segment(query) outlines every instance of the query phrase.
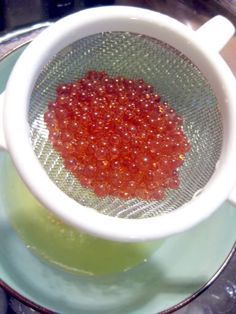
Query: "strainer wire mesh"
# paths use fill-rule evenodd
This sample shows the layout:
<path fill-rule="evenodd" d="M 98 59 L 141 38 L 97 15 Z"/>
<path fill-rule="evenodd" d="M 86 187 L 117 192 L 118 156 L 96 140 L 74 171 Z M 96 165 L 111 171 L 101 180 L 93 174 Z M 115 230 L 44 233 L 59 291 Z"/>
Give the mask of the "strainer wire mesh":
<path fill-rule="evenodd" d="M 221 117 L 214 94 L 208 82 L 196 66 L 185 56 L 174 48 L 156 39 L 137 34 L 125 32 L 106 32 L 96 34 L 79 40 L 60 51 L 42 70 L 33 89 L 29 107 L 28 118 L 31 140 L 34 151 L 51 180 L 67 195 L 83 205 L 91 207 L 104 214 L 126 218 L 142 218 L 151 217 L 175 210 L 186 202 L 190 201 L 196 192 L 204 187 L 212 175 L 220 155 L 222 143 L 222 126 Z M 64 167 L 62 159 L 53 148 L 48 139 L 48 131 L 42 115 L 47 110 L 48 102 L 55 99 L 55 88 L 62 83 L 69 83 L 82 77 L 89 70 L 106 71 L 109 75 L 114 76 L 120 75 L 132 79 L 142 79 L 153 86 L 156 92 L 162 96 L 162 100 L 168 102 L 184 120 L 184 130 L 191 144 L 191 150 L 180 170 L 180 176 L 181 184 L 178 190 L 169 190 L 165 199 L 161 201 L 142 201 L 135 199 L 124 201 L 113 197 L 99 198 L 91 191 L 82 187 L 77 179 L 68 171 Z"/>

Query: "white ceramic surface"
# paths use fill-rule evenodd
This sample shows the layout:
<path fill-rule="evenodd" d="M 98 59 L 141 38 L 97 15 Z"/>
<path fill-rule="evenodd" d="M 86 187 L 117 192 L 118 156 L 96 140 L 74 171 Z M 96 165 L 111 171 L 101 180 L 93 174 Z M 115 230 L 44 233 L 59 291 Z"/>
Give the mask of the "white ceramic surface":
<path fill-rule="evenodd" d="M 80 229 L 100 237 L 116 240 L 132 242 L 148 240 L 160 238 L 183 231 L 193 226 L 209 216 L 222 204 L 232 190 L 236 180 L 235 160 L 236 156 L 236 127 L 235 80 L 233 75 L 217 51 L 222 47 L 233 34 L 234 28 L 231 23 L 222 17 L 217 17 L 195 32 L 174 19 L 152 11 L 129 7 L 117 7 L 113 6 L 84 10 L 60 20 L 41 34 L 23 53 L 13 70 L 7 85 L 6 93 L 4 97 L 3 122 L 6 143 L 2 142 L 2 146 L 6 145 L 17 169 L 32 193 L 49 209 L 65 221 Z M 103 215 L 91 208 L 85 207 L 63 193 L 49 178 L 34 153 L 29 137 L 29 126 L 27 122 L 27 108 L 33 86 L 41 69 L 55 53 L 67 45 L 80 38 L 102 31 L 128 31 L 147 35 L 166 42 L 182 52 L 195 63 L 209 81 L 214 91 L 220 105 L 224 130 L 222 151 L 218 166 L 213 175 L 201 193 L 178 209 L 165 215 L 142 219 L 125 219 Z M 212 38 L 212 29 L 218 30 L 219 36 Z M 24 78 L 22 81 L 22 73 L 24 73 Z M 204 210 L 198 210 L 204 206 Z"/>

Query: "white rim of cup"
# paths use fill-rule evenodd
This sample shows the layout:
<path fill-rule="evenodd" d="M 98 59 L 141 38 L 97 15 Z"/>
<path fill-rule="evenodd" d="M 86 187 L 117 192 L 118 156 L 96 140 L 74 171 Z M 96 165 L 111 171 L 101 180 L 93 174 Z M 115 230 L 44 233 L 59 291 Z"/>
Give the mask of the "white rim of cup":
<path fill-rule="evenodd" d="M 188 229 L 209 216 L 228 196 L 236 181 L 236 171 L 234 167 L 236 152 L 236 104 L 234 95 L 235 87 L 235 78 L 223 60 L 216 51 L 206 48 L 206 43 L 200 40 L 196 33 L 174 19 L 149 10 L 130 7 L 113 6 L 94 8 L 78 12 L 60 20 L 39 35 L 25 50 L 14 67 L 7 85 L 4 112 L 4 130 L 8 149 L 20 175 L 31 191 L 45 206 L 65 221 L 79 228 L 96 236 L 119 241 L 133 241 L 151 240 L 168 236 Z M 90 208 L 81 205 L 63 193 L 49 178 L 34 153 L 30 140 L 27 119 L 27 109 L 33 86 L 43 65 L 47 63 L 50 58 L 63 48 L 78 39 L 104 31 L 126 31 L 144 34 L 161 40 L 173 46 L 187 56 L 191 56 L 192 63 L 196 64 L 209 81 L 223 110 L 224 138 L 222 152 L 217 169 L 201 194 L 175 211 L 157 217 L 141 219 L 125 219 L 103 215 Z"/>

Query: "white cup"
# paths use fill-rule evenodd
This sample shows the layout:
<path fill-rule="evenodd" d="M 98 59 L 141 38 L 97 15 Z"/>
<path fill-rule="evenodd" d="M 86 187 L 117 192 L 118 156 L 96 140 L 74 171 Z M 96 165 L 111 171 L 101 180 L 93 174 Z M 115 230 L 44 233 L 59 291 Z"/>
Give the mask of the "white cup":
<path fill-rule="evenodd" d="M 123 241 L 139 241 L 157 239 L 186 230 L 209 216 L 227 199 L 236 204 L 236 191 L 230 195 L 236 181 L 236 99 L 235 95 L 236 87 L 234 76 L 220 55 L 219 52 L 233 35 L 235 30 L 233 26 L 226 18 L 219 16 L 213 18 L 195 32 L 173 18 L 148 10 L 133 7 L 113 6 L 95 8 L 81 11 L 60 20 L 41 33 L 25 50 L 15 65 L 8 82 L 5 93 L 1 95 L 0 118 L 2 122 L 0 127 L 0 143 L 2 148 L 8 150 L 20 175 L 31 191 L 46 207 L 67 222 L 89 233 L 108 239 Z M 27 113 L 29 101 L 33 87 L 42 68 L 57 52 L 77 40 L 90 35 L 107 31 L 123 31 L 143 34 L 160 40 L 174 47 L 188 57 L 200 70 L 209 82 L 216 96 L 221 109 L 223 126 L 223 146 L 217 169 L 212 177 L 199 195 L 178 209 L 167 214 L 151 218 L 139 219 L 128 219 L 116 218 L 100 214 L 91 208 L 86 208 L 64 194 L 49 178 L 36 157 L 31 144 L 29 134 L 29 126 L 27 122 Z"/>

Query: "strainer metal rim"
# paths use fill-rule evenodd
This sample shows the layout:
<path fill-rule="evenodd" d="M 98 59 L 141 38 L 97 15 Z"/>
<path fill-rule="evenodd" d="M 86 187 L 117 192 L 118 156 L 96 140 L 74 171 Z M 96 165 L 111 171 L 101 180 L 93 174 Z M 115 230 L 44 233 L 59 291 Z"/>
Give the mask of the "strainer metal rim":
<path fill-rule="evenodd" d="M 4 113 L 4 127 L 7 146 L 20 175 L 34 195 L 48 208 L 64 220 L 71 224 L 95 235 L 115 240 L 126 241 L 132 241 L 149 240 L 164 237 L 188 229 L 208 216 L 225 200 L 235 184 L 236 176 L 234 165 L 236 153 L 236 106 L 234 94 L 235 86 L 235 78 L 221 57 L 214 51 L 210 51 L 194 32 L 179 22 L 169 17 L 144 9 L 116 6 L 84 10 L 67 17 L 57 22 L 39 35 L 27 48 L 21 56 L 13 70 L 7 85 Z M 41 67 L 47 63 L 48 59 L 63 47 L 77 39 L 98 32 L 115 30 L 140 33 L 163 40 L 188 56 L 199 68 L 209 80 L 218 100 L 224 110 L 222 111 L 224 128 L 223 153 L 220 159 L 218 168 L 202 193 L 197 197 L 177 210 L 159 217 L 140 219 L 125 219 L 106 216 L 98 213 L 92 209 L 83 207 L 68 197 L 58 188 L 50 180 L 36 157 L 32 148 L 29 136 L 29 127 L 27 123 L 27 108 L 33 86 Z M 22 81 L 22 73 L 24 73 L 24 78 Z"/>

